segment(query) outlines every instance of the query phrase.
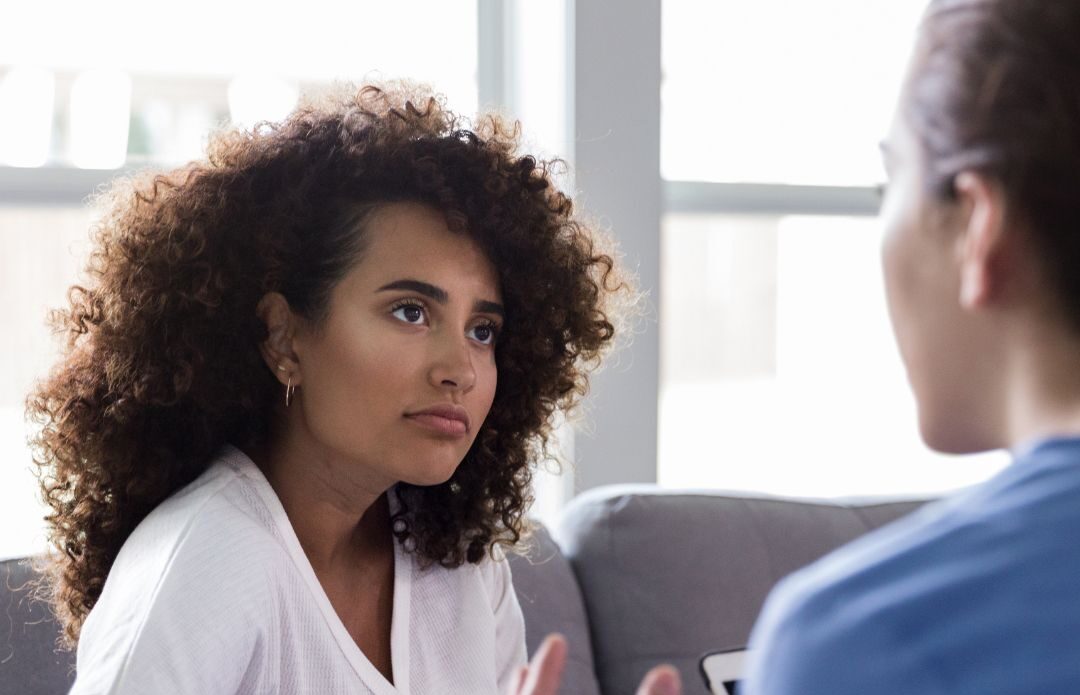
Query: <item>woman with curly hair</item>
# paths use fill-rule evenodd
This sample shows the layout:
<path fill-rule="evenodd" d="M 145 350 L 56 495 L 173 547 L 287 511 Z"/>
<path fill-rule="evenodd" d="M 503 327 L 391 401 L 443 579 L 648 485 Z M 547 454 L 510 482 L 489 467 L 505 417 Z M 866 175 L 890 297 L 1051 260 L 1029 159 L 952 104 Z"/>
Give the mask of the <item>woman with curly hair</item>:
<path fill-rule="evenodd" d="M 585 390 L 587 373 L 614 338 L 612 300 L 626 289 L 590 228 L 575 217 L 571 201 L 552 185 L 550 165 L 517 153 L 517 131 L 491 115 L 471 130 L 429 93 L 395 84 L 300 108 L 279 124 L 219 134 L 205 159 L 175 171 L 117 183 L 104 197 L 85 287 L 75 287 L 58 319 L 68 340 L 65 357 L 29 400 L 29 414 L 42 426 L 35 447 L 55 550 L 49 569 L 54 604 L 70 644 L 78 643 L 76 693 L 490 693 L 507 689 L 525 662 L 524 623 L 500 549 L 522 539 L 532 466 L 544 454 L 555 410 L 572 407 Z"/>

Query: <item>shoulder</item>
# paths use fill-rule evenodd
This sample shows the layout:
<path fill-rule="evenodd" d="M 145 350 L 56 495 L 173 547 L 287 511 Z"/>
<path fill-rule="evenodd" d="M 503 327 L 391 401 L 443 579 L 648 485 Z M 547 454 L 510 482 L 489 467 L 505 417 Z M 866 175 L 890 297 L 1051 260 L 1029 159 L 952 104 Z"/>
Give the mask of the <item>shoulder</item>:
<path fill-rule="evenodd" d="M 472 566 L 477 579 L 495 606 L 514 595 L 512 574 L 510 564 L 504 552 L 500 548 L 495 548 L 492 554 L 487 555 L 478 563 Z"/>
<path fill-rule="evenodd" d="M 109 577 L 127 573 L 167 579 L 178 575 L 187 578 L 193 569 L 200 568 L 200 576 L 235 574 L 243 576 L 255 574 L 260 560 L 281 551 L 258 498 L 243 475 L 218 461 L 195 481 L 166 500 L 151 512 L 125 542 Z"/>
<path fill-rule="evenodd" d="M 747 692 L 755 695 L 807 691 L 806 684 L 815 684 L 809 690 L 849 693 L 861 692 L 892 693 L 884 683 L 904 683 L 904 691 L 939 692 L 938 676 L 906 632 L 908 625 L 927 619 L 924 610 L 933 602 L 931 589 L 919 585 L 918 568 L 928 557 L 927 539 L 917 540 L 918 535 L 929 533 L 925 522 L 886 530 L 859 541 L 782 580 L 770 594 L 752 633 Z"/>
<path fill-rule="evenodd" d="M 273 568 L 284 553 L 244 476 L 222 463 L 219 458 L 204 474 L 160 504 L 141 522 L 124 543 L 109 573 L 101 596 L 91 614 L 87 629 L 99 623 L 104 614 L 111 616 L 109 623 L 127 625 L 175 610 L 191 611 L 212 610 L 227 602 L 235 607 L 256 606 L 265 598 Z"/>
<path fill-rule="evenodd" d="M 1080 466 L 1074 466 L 1071 482 L 1034 467 L 1022 468 L 1015 465 L 990 481 L 924 507 L 905 518 L 870 533 L 837 550 L 782 582 L 775 594 L 793 607 L 848 603 L 852 597 L 876 595 L 873 610 L 888 611 L 894 604 L 908 608 L 922 601 L 938 601 L 941 595 L 963 590 L 992 576 L 997 580 L 1030 580 L 1036 570 L 1050 573 L 1067 564 L 1076 553 L 1062 553 L 1063 546 L 1073 547 L 1071 530 L 1080 522 Z"/>
<path fill-rule="evenodd" d="M 287 558 L 270 529 L 261 519 L 257 503 L 239 475 L 215 464 L 200 478 L 159 505 L 128 538 L 109 573 L 101 595 L 82 629 L 77 656 L 81 684 L 96 679 L 103 683 L 148 683 L 150 664 L 176 682 L 196 681 L 204 676 L 231 680 L 246 663 L 261 635 L 267 632 L 274 615 L 274 577 L 280 577 Z"/>
<path fill-rule="evenodd" d="M 1037 584 L 1047 588 L 1056 576 L 1077 577 L 1077 552 L 1060 553 L 1060 545 L 1070 537 L 1052 518 L 1055 508 L 1048 500 L 1061 492 L 1060 478 L 1055 485 L 1041 485 L 1031 471 L 1010 470 L 985 484 L 928 507 L 908 518 L 869 534 L 781 582 L 769 597 L 752 637 L 751 679 L 764 685 L 750 693 L 788 692 L 800 682 L 814 682 L 833 688 L 833 692 L 887 692 L 880 683 L 904 683 L 904 691 L 955 692 L 944 684 L 982 678 L 964 671 L 976 656 L 968 653 L 974 644 L 984 655 L 1012 653 L 1011 640 L 1023 625 L 1032 623 L 1030 597 Z M 1074 488 L 1070 510 L 1072 525 L 1080 521 L 1080 508 Z M 1080 611 L 1069 597 L 1062 620 L 1073 620 Z M 1053 604 L 1052 592 L 1042 591 L 1044 598 Z"/>

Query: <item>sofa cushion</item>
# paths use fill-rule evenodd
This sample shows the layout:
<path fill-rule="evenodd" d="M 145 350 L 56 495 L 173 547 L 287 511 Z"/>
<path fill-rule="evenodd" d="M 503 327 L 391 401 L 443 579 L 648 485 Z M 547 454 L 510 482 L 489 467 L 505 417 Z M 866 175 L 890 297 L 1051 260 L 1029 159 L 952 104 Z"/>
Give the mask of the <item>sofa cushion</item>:
<path fill-rule="evenodd" d="M 38 576 L 26 560 L 7 560 L 0 563 L 0 695 L 55 695 L 67 692 L 74 680 L 74 652 L 56 649 L 59 628 L 48 605 L 31 597 L 29 582 Z"/>
<path fill-rule="evenodd" d="M 597 675 L 602 692 L 611 695 L 632 693 L 646 670 L 664 661 L 679 667 L 688 694 L 707 692 L 698 670 L 698 657 L 710 650 L 743 647 L 768 592 L 779 579 L 876 526 L 913 511 L 921 502 L 853 504 L 840 501 L 798 500 L 704 492 L 661 491 L 651 486 L 620 486 L 595 490 L 572 501 L 555 536 L 573 567 L 584 597 L 592 636 Z"/>
<path fill-rule="evenodd" d="M 510 554 L 514 586 L 525 617 L 527 647 L 531 657 L 547 633 L 560 632 L 568 639 L 569 652 L 560 695 L 599 695 L 599 686 L 596 679 L 588 626 L 581 592 L 570 566 L 543 526 L 537 524 L 536 531 L 521 554 Z"/>

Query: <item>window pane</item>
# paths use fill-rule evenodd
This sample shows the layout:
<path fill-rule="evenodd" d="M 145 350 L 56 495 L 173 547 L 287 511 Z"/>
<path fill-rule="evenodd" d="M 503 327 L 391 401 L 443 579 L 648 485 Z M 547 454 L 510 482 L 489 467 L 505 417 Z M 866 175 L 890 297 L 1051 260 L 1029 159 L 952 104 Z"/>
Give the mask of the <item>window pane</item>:
<path fill-rule="evenodd" d="M 88 248 L 87 233 L 92 214 L 86 210 L 0 207 L 0 296 L 4 301 L 0 302 L 0 352 L 4 360 L 4 369 L 0 370 L 0 530 L 0 558 L 24 555 L 44 549 L 43 520 L 45 509 L 38 499 L 37 488 L 26 443 L 30 430 L 24 419 L 24 401 L 35 380 L 45 374 L 58 355 L 57 347 L 46 324 L 47 311 L 63 304 L 68 287 L 76 281 Z"/>
<path fill-rule="evenodd" d="M 663 74 L 661 171 L 665 179 L 836 185 L 871 185 L 883 179 L 876 146 L 886 131 L 915 26 L 926 0 L 820 0 L 816 3 L 787 0 L 733 1 L 663 0 L 662 51 Z"/>
<path fill-rule="evenodd" d="M 115 168 L 127 162 L 182 162 L 200 155 L 208 130 L 228 120 L 249 125 L 262 119 L 275 120 L 289 111 L 301 93 L 322 89 L 334 81 L 359 81 L 365 78 L 406 78 L 427 83 L 446 96 L 452 108 L 469 116 L 477 107 L 477 0 L 450 3 L 428 0 L 405 3 L 310 1 L 299 11 L 252 10 L 252 5 L 195 0 L 181 4 L 141 3 L 125 0 L 111 4 L 108 13 L 89 3 L 65 7 L 64 22 L 56 22 L 50 3 L 22 3 L 5 10 L 5 21 L 0 24 L 0 163 L 35 167 L 47 163 L 94 168 Z M 4 130 L 33 133 L 33 138 L 5 139 Z"/>
<path fill-rule="evenodd" d="M 5 9 L 5 22 L 0 25 L 0 64 L 28 64 L 58 69 L 112 68 L 147 74 L 206 76 L 268 73 L 295 79 L 331 80 L 345 78 L 356 79 L 375 69 L 389 76 L 406 76 L 435 82 L 449 92 L 454 85 L 474 94 L 476 59 L 477 0 L 450 3 L 439 0 L 414 0 L 408 4 L 367 1 L 342 3 L 335 0 L 308 0 L 301 9 L 293 7 L 285 11 L 243 3 L 223 3 L 217 0 L 189 0 L 182 4 L 159 4 L 125 0 L 112 0 L 106 13 L 91 3 L 72 4 L 64 10 L 64 21 L 56 21 L 55 8 L 48 3 L 19 3 Z"/>
<path fill-rule="evenodd" d="M 878 256 L 880 237 L 876 220 L 865 218 L 801 217 L 745 217 L 670 215 L 663 231 L 659 479 L 664 486 L 728 488 L 813 496 L 934 493 L 983 480 L 1007 462 L 1003 453 L 953 458 L 930 452 L 918 438 L 915 407 L 888 324 Z"/>

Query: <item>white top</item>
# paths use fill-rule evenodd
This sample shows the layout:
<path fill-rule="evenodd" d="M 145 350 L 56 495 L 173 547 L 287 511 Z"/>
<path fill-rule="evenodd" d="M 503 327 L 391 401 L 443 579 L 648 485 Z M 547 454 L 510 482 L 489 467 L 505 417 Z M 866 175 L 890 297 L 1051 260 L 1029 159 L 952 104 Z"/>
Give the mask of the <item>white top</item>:
<path fill-rule="evenodd" d="M 450 570 L 437 565 L 422 571 L 396 541 L 391 646 L 393 685 L 382 676 L 352 640 L 324 592 L 273 489 L 254 463 L 238 450 L 229 446 L 202 476 L 155 508 L 125 542 L 110 572 L 99 599 L 83 626 L 77 653 L 77 679 L 70 695 L 221 694 L 393 694 L 504 693 L 515 669 L 526 661 L 523 617 L 512 584 L 508 562 L 488 560 Z"/>

